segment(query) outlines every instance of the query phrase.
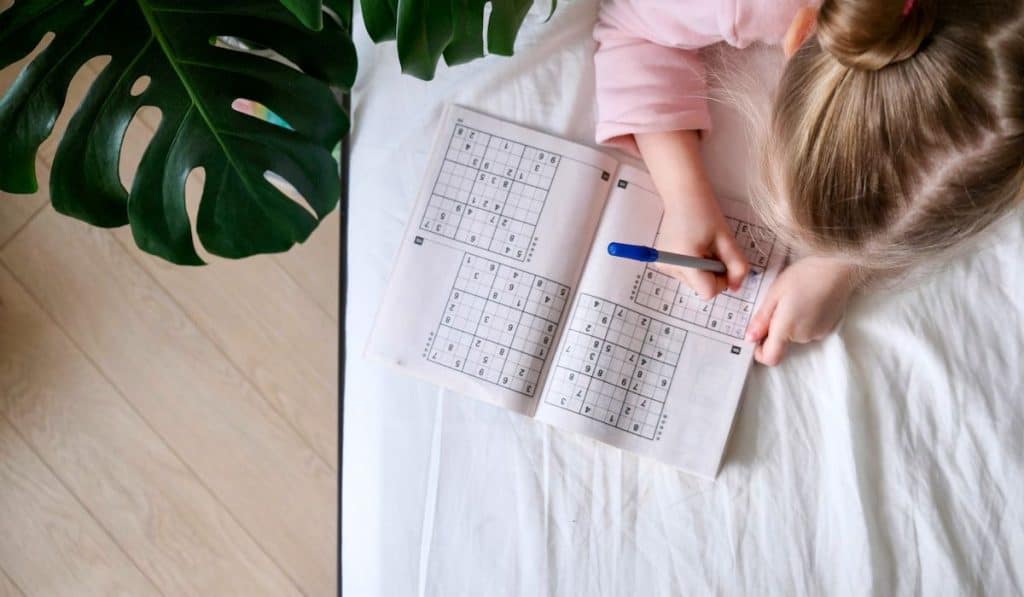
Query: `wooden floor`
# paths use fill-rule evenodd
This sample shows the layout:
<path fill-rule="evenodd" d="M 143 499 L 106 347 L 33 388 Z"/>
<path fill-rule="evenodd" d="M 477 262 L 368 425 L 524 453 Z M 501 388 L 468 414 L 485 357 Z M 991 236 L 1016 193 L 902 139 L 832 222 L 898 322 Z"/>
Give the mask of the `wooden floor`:
<path fill-rule="evenodd" d="M 335 592 L 338 215 L 334 213 L 305 245 L 283 255 L 191 268 L 173 267 L 137 250 L 127 229 L 98 230 L 54 212 L 44 191 L 34 196 L 0 195 L 0 596 L 203 595 L 331 595 Z M 159 117 L 151 112 L 129 130 L 121 178 L 130 176 Z M 76 106 L 101 62 L 93 62 L 73 81 L 71 104 Z M 56 145 L 53 138 L 44 145 L 37 166 L 41 181 L 47 181 Z M 8 89 L 15 72 L 0 71 L 0 90 Z M 193 196 L 202 179 L 190 178 Z M 66 108 L 59 127 L 71 116 Z"/>

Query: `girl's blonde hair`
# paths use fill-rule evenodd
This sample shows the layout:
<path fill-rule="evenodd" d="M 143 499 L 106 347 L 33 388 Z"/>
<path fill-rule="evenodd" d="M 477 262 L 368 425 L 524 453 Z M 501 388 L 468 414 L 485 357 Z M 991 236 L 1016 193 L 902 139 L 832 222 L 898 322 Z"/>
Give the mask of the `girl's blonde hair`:
<path fill-rule="evenodd" d="M 906 14 L 901 0 L 824 0 L 817 18 L 817 29 L 787 64 L 777 90 L 764 155 L 765 193 L 755 202 L 766 222 L 798 251 L 842 256 L 869 269 L 888 270 L 907 266 L 955 244 L 989 225 L 1019 202 L 1024 179 L 1024 4 L 1019 0 L 962 1 L 917 0 Z"/>

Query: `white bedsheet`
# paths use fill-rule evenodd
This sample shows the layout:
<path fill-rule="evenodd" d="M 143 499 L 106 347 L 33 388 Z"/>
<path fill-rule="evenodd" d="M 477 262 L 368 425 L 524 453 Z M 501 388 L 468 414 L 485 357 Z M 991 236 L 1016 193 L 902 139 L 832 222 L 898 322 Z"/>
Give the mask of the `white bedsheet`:
<path fill-rule="evenodd" d="M 430 84 L 400 75 L 393 47 L 377 48 L 360 38 L 361 71 L 355 94 L 354 152 L 352 162 L 348 381 L 346 395 L 344 530 L 345 595 L 467 595 L 1012 595 L 1024 592 L 1024 221 L 1018 210 L 971 252 L 912 282 L 856 298 L 838 334 L 816 345 L 794 350 L 780 368 L 752 370 L 723 469 L 715 483 L 700 482 L 675 470 L 462 397 L 364 361 L 360 356 L 416 192 L 443 104 L 450 101 L 581 142 L 590 142 L 593 131 L 592 25 L 596 3 L 562 1 L 553 21 L 545 25 L 541 8 L 529 16 L 514 59 L 492 58 L 440 73 Z M 708 154 L 715 183 L 722 194 L 742 195 L 746 142 L 734 113 L 717 109 Z M 740 60 L 771 64 L 767 49 L 745 51 Z"/>

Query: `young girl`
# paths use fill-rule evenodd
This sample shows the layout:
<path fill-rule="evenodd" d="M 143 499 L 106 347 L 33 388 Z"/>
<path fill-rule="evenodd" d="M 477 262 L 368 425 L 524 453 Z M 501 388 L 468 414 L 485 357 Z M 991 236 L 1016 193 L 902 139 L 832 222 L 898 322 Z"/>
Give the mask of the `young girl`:
<path fill-rule="evenodd" d="M 777 365 L 789 343 L 819 340 L 835 327 L 854 288 L 874 273 L 905 268 L 981 230 L 1020 202 L 1024 173 L 1024 4 L 1018 0 L 825 0 L 821 3 L 795 0 L 605 0 L 595 32 L 597 42 L 598 140 L 642 156 L 666 205 L 659 243 L 666 250 L 720 258 L 729 270 L 723 277 L 681 268 L 667 268 L 706 298 L 741 283 L 748 266 L 723 218 L 702 167 L 699 149 L 700 131 L 710 129 L 703 69 L 697 49 L 721 41 L 741 48 L 755 41 L 780 44 L 789 59 L 777 90 L 764 150 L 763 178 L 769 193 L 758 206 L 769 224 L 801 257 L 781 274 L 748 327 L 747 340 L 759 343 L 755 356 L 762 364 Z"/>

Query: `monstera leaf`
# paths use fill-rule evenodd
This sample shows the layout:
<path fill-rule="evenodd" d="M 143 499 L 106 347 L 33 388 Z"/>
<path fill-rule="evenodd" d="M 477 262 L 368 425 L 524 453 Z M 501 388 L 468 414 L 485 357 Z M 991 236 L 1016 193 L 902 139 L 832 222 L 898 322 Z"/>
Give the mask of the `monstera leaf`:
<path fill-rule="evenodd" d="M 485 55 L 484 36 L 486 32 L 487 50 L 493 54 L 509 56 L 513 53 L 514 43 L 522 23 L 534 0 L 361 0 L 361 8 L 367 31 L 375 42 L 397 39 L 399 59 L 404 72 L 425 80 L 432 80 L 438 62 L 442 56 L 448 65 L 462 64 Z M 488 2 L 491 6 L 491 14 L 484 32 L 484 10 Z M 552 0 L 551 11 L 555 10 L 556 0 Z"/>
<path fill-rule="evenodd" d="M 280 0 L 305 26 L 311 29 L 318 30 L 322 29 L 322 4 L 320 0 Z"/>
<path fill-rule="evenodd" d="M 200 264 L 185 203 L 185 180 L 194 169 L 204 168 L 205 182 L 195 224 L 200 243 L 211 253 L 232 258 L 284 250 L 305 239 L 335 206 L 339 195 L 338 166 L 330 154 L 349 126 L 332 90 L 349 88 L 355 76 L 355 54 L 350 35 L 351 0 L 325 0 L 326 15 L 317 0 L 20 0 L 0 15 L 0 69 L 26 56 L 50 33 L 54 34 L 45 49 L 28 65 L 0 103 L 0 189 L 10 192 L 34 192 L 38 186 L 34 172 L 35 155 L 63 106 L 70 81 L 86 61 L 101 55 L 110 59 L 89 90 L 58 147 L 51 173 L 51 197 L 56 210 L 102 227 L 130 224 L 136 243 L 145 250 L 179 264 Z M 144 154 L 129 192 L 122 186 L 118 172 L 120 150 L 129 122 L 142 106 L 153 106 L 161 110 L 160 124 Z M 285 128 L 233 110 L 232 103 L 238 98 L 259 102 L 288 123 Z M 276 54 L 275 59 L 224 47 L 218 41 L 227 37 Z M 301 193 L 305 206 L 267 181 L 278 176 Z M 149 80 L 142 93 L 132 94 L 133 85 Z"/>

